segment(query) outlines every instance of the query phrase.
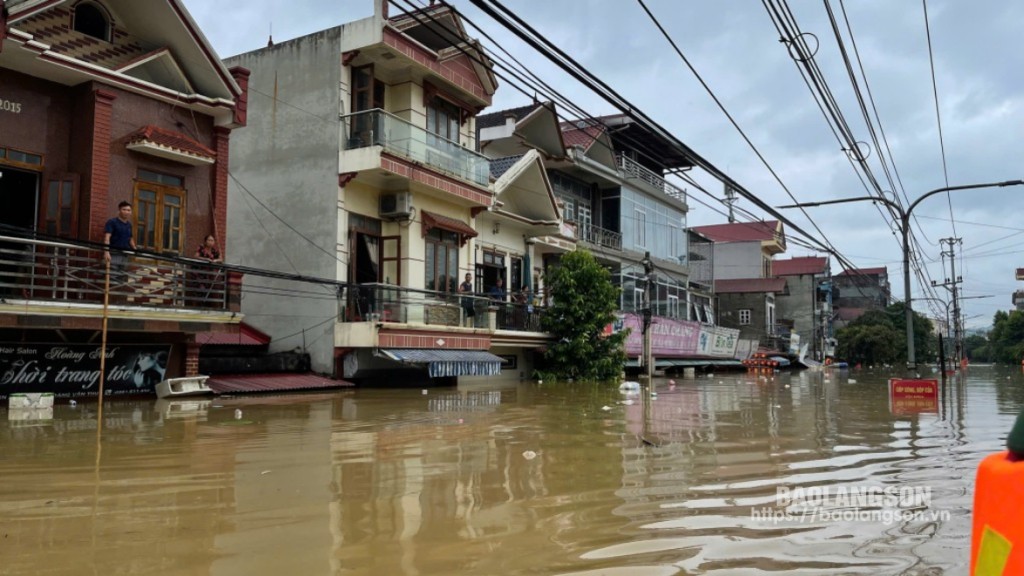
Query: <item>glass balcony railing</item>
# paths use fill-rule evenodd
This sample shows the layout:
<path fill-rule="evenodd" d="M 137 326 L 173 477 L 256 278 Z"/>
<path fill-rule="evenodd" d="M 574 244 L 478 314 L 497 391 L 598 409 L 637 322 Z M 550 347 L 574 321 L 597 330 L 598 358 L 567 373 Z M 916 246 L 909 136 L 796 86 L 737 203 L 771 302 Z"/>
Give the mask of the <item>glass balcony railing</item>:
<path fill-rule="evenodd" d="M 343 134 L 343 145 L 346 150 L 380 146 L 390 153 L 428 166 L 440 172 L 483 187 L 488 186 L 490 175 L 489 160 L 484 156 L 457 143 L 437 135 L 398 117 L 379 109 L 375 109 L 342 116 Z"/>

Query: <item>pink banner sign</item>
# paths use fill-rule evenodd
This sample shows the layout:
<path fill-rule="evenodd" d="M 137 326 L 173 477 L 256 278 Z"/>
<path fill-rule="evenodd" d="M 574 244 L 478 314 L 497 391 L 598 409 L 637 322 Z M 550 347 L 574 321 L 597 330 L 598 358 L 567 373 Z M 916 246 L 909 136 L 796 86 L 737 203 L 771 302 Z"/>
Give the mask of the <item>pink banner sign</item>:
<path fill-rule="evenodd" d="M 654 357 L 675 357 L 696 354 L 700 326 L 699 322 L 685 321 L 659 317 L 655 317 L 652 322 L 652 348 Z M 642 320 L 640 315 L 630 313 L 623 316 L 623 327 L 631 330 L 625 345 L 627 356 L 635 357 L 641 354 L 643 349 Z"/>

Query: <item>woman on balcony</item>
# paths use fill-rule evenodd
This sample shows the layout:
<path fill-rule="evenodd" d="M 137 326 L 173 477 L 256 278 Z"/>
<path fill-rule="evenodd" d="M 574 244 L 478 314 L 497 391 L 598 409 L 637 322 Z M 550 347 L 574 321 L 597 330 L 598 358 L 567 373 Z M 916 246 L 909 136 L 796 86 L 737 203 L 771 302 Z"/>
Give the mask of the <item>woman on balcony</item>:
<path fill-rule="evenodd" d="M 192 298 L 199 306 L 214 306 L 218 303 L 213 299 L 220 299 L 223 293 L 219 288 L 219 282 L 223 277 L 223 270 L 211 267 L 197 266 L 193 274 L 194 282 Z M 213 263 L 221 263 L 223 260 L 218 248 L 216 238 L 212 233 L 204 237 L 204 242 L 196 249 L 195 258 Z"/>

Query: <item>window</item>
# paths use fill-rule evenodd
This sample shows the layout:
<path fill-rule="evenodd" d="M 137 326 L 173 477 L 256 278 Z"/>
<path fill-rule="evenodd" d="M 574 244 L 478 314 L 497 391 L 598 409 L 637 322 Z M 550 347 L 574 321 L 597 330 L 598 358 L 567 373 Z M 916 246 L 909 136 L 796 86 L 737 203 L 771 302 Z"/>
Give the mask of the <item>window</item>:
<path fill-rule="evenodd" d="M 43 167 L 43 156 L 13 149 L 8 149 L 0 148 L 0 164 L 8 164 L 13 166 L 22 167 L 38 171 Z"/>
<path fill-rule="evenodd" d="M 668 316 L 671 318 L 678 318 L 680 314 L 679 309 L 680 311 L 679 303 L 680 305 L 679 297 L 675 295 L 668 295 Z"/>
<path fill-rule="evenodd" d="M 43 210 L 41 216 L 43 230 L 47 235 L 70 237 L 75 235 L 77 227 L 78 205 L 78 177 L 69 175 L 59 179 L 50 180 L 45 190 L 42 204 Z"/>
<path fill-rule="evenodd" d="M 752 313 L 751 309 L 740 309 L 739 312 L 739 324 L 743 326 L 750 325 L 751 323 L 751 317 Z"/>
<path fill-rule="evenodd" d="M 185 192 L 182 178 L 140 170 L 135 184 L 133 214 L 135 221 L 135 240 L 138 247 L 155 251 L 180 253 L 182 248 L 185 199 Z"/>
<path fill-rule="evenodd" d="M 110 41 L 110 28 L 107 16 L 100 7 L 90 2 L 82 2 L 75 7 L 74 12 L 74 21 L 73 26 L 74 30 L 83 34 L 105 41 Z"/>
<path fill-rule="evenodd" d="M 457 233 L 434 227 L 425 236 L 426 251 L 425 256 L 425 289 L 443 292 L 457 292 L 458 281 L 459 237 Z"/>
<path fill-rule="evenodd" d="M 456 143 L 460 142 L 461 110 L 456 105 L 441 98 L 435 96 L 427 107 L 427 132 L 436 135 Z"/>
<path fill-rule="evenodd" d="M 646 247 L 646 212 L 641 209 L 637 208 L 634 210 L 635 216 L 635 242 L 638 247 Z"/>

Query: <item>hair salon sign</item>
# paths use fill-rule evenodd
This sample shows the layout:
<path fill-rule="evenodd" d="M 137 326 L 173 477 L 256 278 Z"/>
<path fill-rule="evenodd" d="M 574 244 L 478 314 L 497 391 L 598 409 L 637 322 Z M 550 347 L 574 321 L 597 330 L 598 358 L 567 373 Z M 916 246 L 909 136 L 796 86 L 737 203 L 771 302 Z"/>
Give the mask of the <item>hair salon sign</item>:
<path fill-rule="evenodd" d="M 98 345 L 0 343 L 0 399 L 5 399 L 13 393 L 52 392 L 58 397 L 97 396 L 99 387 L 101 349 Z M 164 379 L 171 346 L 154 344 L 150 345 L 108 345 L 106 350 L 104 396 L 119 396 L 155 393 L 154 385 Z"/>

